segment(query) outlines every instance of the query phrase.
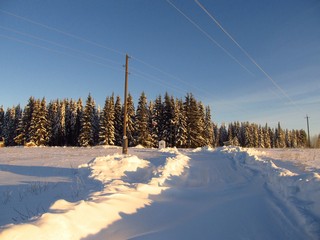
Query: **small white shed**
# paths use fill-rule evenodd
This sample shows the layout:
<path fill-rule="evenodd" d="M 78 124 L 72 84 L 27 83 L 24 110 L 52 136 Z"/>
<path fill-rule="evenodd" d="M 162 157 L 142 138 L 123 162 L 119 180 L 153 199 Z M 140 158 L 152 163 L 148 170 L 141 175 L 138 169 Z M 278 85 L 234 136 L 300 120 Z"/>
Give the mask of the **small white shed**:
<path fill-rule="evenodd" d="M 159 141 L 159 146 L 158 147 L 159 149 L 166 148 L 166 142 L 164 140 L 160 140 L 162 141 Z"/>

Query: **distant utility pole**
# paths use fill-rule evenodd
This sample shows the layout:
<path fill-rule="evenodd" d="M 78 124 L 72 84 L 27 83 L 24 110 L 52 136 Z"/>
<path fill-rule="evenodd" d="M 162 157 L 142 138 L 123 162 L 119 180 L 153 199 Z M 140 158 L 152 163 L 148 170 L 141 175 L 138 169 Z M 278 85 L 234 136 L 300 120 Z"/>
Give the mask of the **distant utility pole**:
<path fill-rule="evenodd" d="M 311 147 L 310 139 L 309 124 L 309 118 L 310 118 L 307 114 L 305 118 L 307 119 L 307 124 L 308 138 L 308 147 Z"/>
<path fill-rule="evenodd" d="M 125 82 L 124 99 L 124 113 L 123 130 L 123 144 L 122 142 L 123 148 L 122 153 L 125 154 L 127 154 L 128 150 L 128 140 L 126 132 L 127 126 L 127 101 L 128 83 L 128 61 L 129 57 L 126 53 L 126 57 L 125 74 Z"/>

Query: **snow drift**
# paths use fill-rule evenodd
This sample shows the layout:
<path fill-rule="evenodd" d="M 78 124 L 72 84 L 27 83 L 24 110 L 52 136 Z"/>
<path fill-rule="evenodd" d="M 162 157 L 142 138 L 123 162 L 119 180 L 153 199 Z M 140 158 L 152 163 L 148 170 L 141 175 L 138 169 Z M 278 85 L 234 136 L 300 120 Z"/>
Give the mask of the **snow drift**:
<path fill-rule="evenodd" d="M 81 239 L 91 234 L 95 234 L 112 223 L 120 219 L 122 214 L 134 214 L 138 209 L 151 204 L 150 194 L 159 194 L 164 190 L 168 188 L 163 185 L 170 177 L 180 175 L 188 164 L 189 157 L 179 154 L 177 150 L 175 157 L 168 157 L 164 165 L 157 167 L 150 162 L 131 155 L 126 156 L 115 154 L 111 156 L 101 157 L 96 158 L 88 164 L 81 165 L 79 169 L 89 168 L 91 172 L 90 177 L 102 183 L 102 190 L 91 194 L 89 199 L 73 203 L 66 201 L 62 199 L 57 201 L 50 207 L 49 212 L 44 214 L 38 219 L 32 222 L 24 224 L 7 226 L 0 234 L 0 238 L 4 240 L 21 239 Z"/>
<path fill-rule="evenodd" d="M 8 223 L 0 228 L 0 239 L 81 239 L 86 240 L 109 239 L 266 239 L 289 239 L 293 240 L 312 239 L 319 239 L 320 233 L 320 167 L 319 150 L 304 150 L 274 149 L 262 151 L 235 147 L 207 148 L 187 149 L 166 148 L 159 150 L 155 149 L 131 148 L 128 155 L 119 155 L 119 148 L 4 148 L 0 152 L 0 186 L 1 222 Z M 35 202 L 38 198 L 43 199 L 48 207 L 43 209 L 43 214 L 34 214 L 28 219 L 12 224 L 9 208 L 20 210 L 23 206 Z"/>

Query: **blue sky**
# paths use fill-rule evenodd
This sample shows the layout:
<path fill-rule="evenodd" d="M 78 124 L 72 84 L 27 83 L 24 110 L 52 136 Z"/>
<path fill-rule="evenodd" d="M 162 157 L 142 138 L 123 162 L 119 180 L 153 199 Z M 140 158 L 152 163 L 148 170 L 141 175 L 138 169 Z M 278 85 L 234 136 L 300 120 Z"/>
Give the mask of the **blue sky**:
<path fill-rule="evenodd" d="M 40 0 L 0 0 L 0 67 L 1 89 L 0 104 L 6 108 L 20 103 L 23 107 L 30 96 L 39 98 L 46 97 L 47 101 L 59 98 L 85 99 L 90 91 L 97 104 L 103 106 L 105 97 L 114 93 L 123 99 L 125 53 L 131 56 L 129 63 L 129 90 L 136 101 L 143 90 L 151 101 L 158 95 L 166 92 L 182 99 L 190 91 L 206 105 L 211 107 L 213 121 L 217 123 L 237 121 L 247 121 L 274 126 L 280 121 L 283 128 L 306 129 L 306 113 L 310 116 L 311 136 L 320 132 L 320 2 L 316 0 L 273 0 L 267 1 L 245 0 L 198 0 L 240 46 L 238 46 L 228 37 L 194 0 L 189 0 L 107 0 L 68 0 Z"/>

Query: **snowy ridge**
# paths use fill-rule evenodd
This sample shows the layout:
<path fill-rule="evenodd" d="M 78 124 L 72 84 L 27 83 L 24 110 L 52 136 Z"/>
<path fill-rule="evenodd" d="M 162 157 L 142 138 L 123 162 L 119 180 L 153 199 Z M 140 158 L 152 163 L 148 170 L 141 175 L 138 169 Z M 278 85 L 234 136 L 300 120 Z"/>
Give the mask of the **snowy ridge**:
<path fill-rule="evenodd" d="M 88 200 L 84 200 L 72 203 L 62 199 L 55 202 L 50 208 L 48 213 L 43 214 L 40 218 L 33 222 L 17 225 L 8 225 L 0 232 L 0 239 L 4 240 L 21 239 L 80 239 L 95 234 L 121 218 L 121 214 L 133 214 L 139 209 L 151 204 L 150 195 L 156 195 L 169 188 L 165 183 L 170 177 L 182 174 L 189 161 L 189 157 L 182 154 L 176 149 L 163 150 L 174 154 L 172 157 L 168 157 L 164 165 L 155 166 L 150 162 L 131 155 L 122 155 L 116 154 L 103 157 L 97 157 L 89 163 L 79 166 L 80 169 L 89 169 L 91 172 L 90 178 L 99 181 L 103 186 L 102 190 L 91 194 Z"/>
<path fill-rule="evenodd" d="M 294 172 L 291 170 L 277 166 L 272 159 L 264 157 L 266 153 L 253 149 L 246 149 L 238 147 L 230 147 L 228 148 L 222 148 L 221 151 L 227 154 L 234 159 L 236 163 L 246 168 L 248 168 L 262 175 L 266 180 L 267 186 L 275 195 L 283 200 L 292 210 L 297 216 L 301 224 L 303 224 L 312 238 L 317 240 L 320 235 L 320 175 L 316 172 Z"/>

